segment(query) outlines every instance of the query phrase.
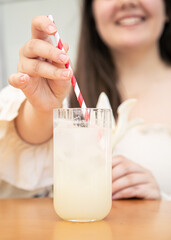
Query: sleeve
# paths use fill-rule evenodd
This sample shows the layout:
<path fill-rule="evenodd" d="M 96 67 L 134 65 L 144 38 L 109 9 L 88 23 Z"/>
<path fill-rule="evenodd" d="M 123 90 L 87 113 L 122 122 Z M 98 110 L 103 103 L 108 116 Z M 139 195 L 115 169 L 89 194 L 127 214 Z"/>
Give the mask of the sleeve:
<path fill-rule="evenodd" d="M 16 131 L 15 127 L 14 120 L 18 114 L 18 111 L 25 98 L 24 94 L 18 89 L 16 89 L 10 86 L 8 86 L 0 92 L 0 180 L 4 181 L 18 188 L 26 190 L 34 190 L 38 189 L 52 185 L 53 181 L 53 173 L 52 169 L 53 165 L 53 152 L 52 139 L 45 143 L 38 145 L 32 145 L 25 142 L 19 137 Z"/>

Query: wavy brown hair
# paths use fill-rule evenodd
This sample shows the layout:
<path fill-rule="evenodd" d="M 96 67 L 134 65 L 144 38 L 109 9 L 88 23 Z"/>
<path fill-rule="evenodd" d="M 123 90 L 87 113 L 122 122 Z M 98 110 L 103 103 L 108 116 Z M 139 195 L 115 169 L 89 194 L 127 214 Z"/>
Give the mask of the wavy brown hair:
<path fill-rule="evenodd" d="M 83 0 L 82 19 L 78 52 L 76 67 L 75 75 L 81 90 L 83 96 L 86 103 L 87 107 L 95 107 L 100 93 L 103 91 L 108 95 L 115 116 L 117 115 L 116 111 L 120 103 L 120 98 L 119 93 L 116 86 L 117 78 L 117 74 L 115 66 L 109 49 L 106 45 L 101 39 L 96 29 L 95 23 L 92 11 L 92 0 Z M 163 60 L 170 64 L 171 62 L 171 0 L 164 0 L 166 9 L 166 13 L 169 19 L 164 28 L 163 33 L 160 39 L 160 50 L 161 56 Z M 70 107 L 79 107 L 78 102 L 72 90 L 70 101 Z"/>

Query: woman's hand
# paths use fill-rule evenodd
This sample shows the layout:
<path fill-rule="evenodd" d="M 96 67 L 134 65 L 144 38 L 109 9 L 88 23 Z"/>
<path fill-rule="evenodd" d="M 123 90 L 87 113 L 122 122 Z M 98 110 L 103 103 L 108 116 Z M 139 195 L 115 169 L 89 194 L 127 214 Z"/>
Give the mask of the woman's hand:
<path fill-rule="evenodd" d="M 49 35 L 53 35 L 57 30 L 55 26 L 48 17 L 44 16 L 40 16 L 33 19 L 31 28 L 32 32 L 32 36 L 31 40 L 26 43 L 20 50 L 20 57 L 18 65 L 18 73 L 11 75 L 9 79 L 9 83 L 13 86 L 22 90 L 31 104 L 32 104 L 35 109 L 41 112 L 51 112 L 53 108 L 61 107 L 64 99 L 68 93 L 70 88 L 70 80 L 73 74 L 71 70 L 65 68 L 65 64 L 69 62 L 69 56 L 61 50 L 52 45 L 51 39 Z M 65 50 L 68 51 L 68 46 L 64 45 Z"/>
<path fill-rule="evenodd" d="M 137 197 L 135 198 L 150 199 L 160 199 L 160 191 L 157 183 L 154 177 L 150 171 L 142 167 L 136 163 L 122 156 L 115 156 L 114 158 L 113 156 L 112 167 L 112 198 L 115 199 L 123 199 L 132 198 Z"/>
<path fill-rule="evenodd" d="M 69 56 L 61 50 L 53 46 L 50 35 L 53 35 L 57 30 L 54 24 L 49 18 L 45 16 L 33 18 L 31 29 L 32 33 L 32 38 L 20 50 L 20 57 L 18 65 L 18 73 L 11 75 L 8 82 L 14 87 L 21 89 L 27 98 L 27 100 L 20 106 L 19 113 L 15 120 L 15 125 L 18 133 L 23 140 L 32 144 L 40 144 L 51 138 L 53 133 L 53 109 L 56 108 L 62 107 L 62 102 L 69 92 L 70 86 L 70 80 L 73 74 L 71 70 L 65 68 L 65 64 L 69 62 Z M 65 43 L 64 47 L 67 53 L 68 47 Z"/>

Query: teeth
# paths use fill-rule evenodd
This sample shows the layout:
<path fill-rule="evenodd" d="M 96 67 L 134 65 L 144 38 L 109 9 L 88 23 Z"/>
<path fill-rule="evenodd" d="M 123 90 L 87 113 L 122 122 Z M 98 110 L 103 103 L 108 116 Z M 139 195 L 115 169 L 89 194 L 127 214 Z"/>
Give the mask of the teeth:
<path fill-rule="evenodd" d="M 120 25 L 132 25 L 142 22 L 142 18 L 126 18 L 121 20 L 117 23 Z"/>

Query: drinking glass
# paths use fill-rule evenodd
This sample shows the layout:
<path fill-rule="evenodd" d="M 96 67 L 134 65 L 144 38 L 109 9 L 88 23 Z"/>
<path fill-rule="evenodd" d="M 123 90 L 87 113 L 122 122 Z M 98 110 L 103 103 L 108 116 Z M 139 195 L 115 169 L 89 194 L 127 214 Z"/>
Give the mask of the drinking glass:
<path fill-rule="evenodd" d="M 55 109 L 54 112 L 54 190 L 54 207 L 57 214 L 64 220 L 80 222 L 96 221 L 105 218 L 108 214 L 111 208 L 112 200 L 112 157 L 111 136 L 112 132 L 111 127 L 111 119 L 112 113 L 110 109 L 87 108 L 86 110 L 89 114 L 88 118 L 85 117 L 85 109 L 77 108 L 68 108 L 66 109 Z"/>

